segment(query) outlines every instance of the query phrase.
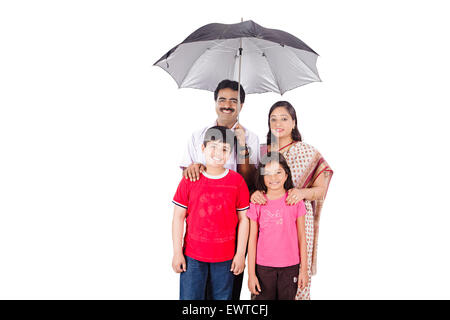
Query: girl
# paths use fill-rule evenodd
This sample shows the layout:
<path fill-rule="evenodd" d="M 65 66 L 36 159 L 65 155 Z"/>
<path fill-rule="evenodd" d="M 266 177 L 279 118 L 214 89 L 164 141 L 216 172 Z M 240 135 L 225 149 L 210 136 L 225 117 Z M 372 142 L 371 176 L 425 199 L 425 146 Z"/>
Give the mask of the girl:
<path fill-rule="evenodd" d="M 333 172 L 319 152 L 312 146 L 303 142 L 298 127 L 296 112 L 293 106 L 288 101 L 279 101 L 274 104 L 269 111 L 268 120 L 269 130 L 267 136 L 267 145 L 261 145 L 261 156 L 268 151 L 278 151 L 283 154 L 291 170 L 292 178 L 295 188 L 288 191 L 289 195 L 286 199 L 287 204 L 295 204 L 303 200 L 307 211 L 305 218 L 308 270 L 309 280 L 307 285 L 302 291 L 299 287 L 295 300 L 309 300 L 310 296 L 311 276 L 316 273 L 317 248 L 320 214 L 327 191 Z M 263 205 L 266 203 L 266 198 L 261 191 L 257 191 L 252 194 L 251 201 L 258 204 Z"/>
<path fill-rule="evenodd" d="M 251 204 L 247 215 L 250 220 L 250 234 L 248 252 L 248 286 L 254 300 L 294 300 L 298 288 L 304 289 L 308 282 L 307 252 L 305 230 L 305 219 L 306 209 L 302 201 L 290 206 L 286 204 L 287 190 L 292 189 L 293 184 L 289 167 L 283 156 L 276 152 L 270 152 L 261 159 L 256 184 L 257 190 L 263 191 L 268 199 L 266 205 Z"/>

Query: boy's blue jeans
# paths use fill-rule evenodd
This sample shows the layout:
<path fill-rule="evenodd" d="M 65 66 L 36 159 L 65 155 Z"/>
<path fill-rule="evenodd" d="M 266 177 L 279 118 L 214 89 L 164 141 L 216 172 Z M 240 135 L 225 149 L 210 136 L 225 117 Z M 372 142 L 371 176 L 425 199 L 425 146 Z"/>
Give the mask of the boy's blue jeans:
<path fill-rule="evenodd" d="M 205 291 L 209 273 L 209 288 L 212 300 L 231 300 L 233 287 L 234 274 L 230 271 L 232 262 L 232 260 L 230 260 L 223 262 L 214 263 L 202 262 L 189 257 L 185 255 L 186 263 L 186 271 L 180 274 L 180 300 L 205 300 Z"/>

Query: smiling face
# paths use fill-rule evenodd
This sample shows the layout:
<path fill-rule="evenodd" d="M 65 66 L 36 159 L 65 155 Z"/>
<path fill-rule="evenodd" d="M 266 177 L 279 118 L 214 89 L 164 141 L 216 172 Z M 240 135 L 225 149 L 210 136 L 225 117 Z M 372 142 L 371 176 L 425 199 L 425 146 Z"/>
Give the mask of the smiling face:
<path fill-rule="evenodd" d="M 284 185 L 288 177 L 288 176 L 282 166 L 277 161 L 273 161 L 266 164 L 264 168 L 264 182 L 267 188 L 267 191 L 280 191 L 284 189 Z"/>
<path fill-rule="evenodd" d="M 234 122 L 237 120 L 240 110 L 238 110 L 238 91 L 235 91 L 229 88 L 225 88 L 218 91 L 216 103 L 216 114 L 217 112 L 219 122 L 227 123 Z M 241 110 L 243 105 L 241 104 Z"/>
<path fill-rule="evenodd" d="M 202 144 L 202 150 L 205 156 L 206 165 L 211 167 L 218 168 L 223 167 L 229 159 L 231 153 L 231 149 L 230 144 L 224 143 L 221 141 L 208 141 L 206 147 Z"/>
<path fill-rule="evenodd" d="M 287 137 L 292 137 L 292 131 L 295 127 L 296 123 L 292 118 L 288 111 L 285 107 L 280 106 L 274 109 L 270 116 L 269 121 L 270 125 L 270 129 L 273 135 L 279 139 Z"/>

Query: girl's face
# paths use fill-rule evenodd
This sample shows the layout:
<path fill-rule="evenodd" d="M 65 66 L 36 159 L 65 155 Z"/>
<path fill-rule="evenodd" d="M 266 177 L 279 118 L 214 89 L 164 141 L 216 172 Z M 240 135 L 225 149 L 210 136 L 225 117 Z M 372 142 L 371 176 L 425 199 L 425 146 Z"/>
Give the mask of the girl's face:
<path fill-rule="evenodd" d="M 294 129 L 296 124 L 290 115 L 286 108 L 281 106 L 274 109 L 270 116 L 269 120 L 270 124 L 270 129 L 273 135 L 279 139 L 286 137 L 291 137 L 292 130 Z"/>
<path fill-rule="evenodd" d="M 284 184 L 287 180 L 288 176 L 281 165 L 277 161 L 273 161 L 265 165 L 263 173 L 264 175 L 264 182 L 267 188 L 267 191 L 279 191 L 284 189 Z"/>
<path fill-rule="evenodd" d="M 229 144 L 218 141 L 209 141 L 206 146 L 202 145 L 202 150 L 205 156 L 206 164 L 213 167 L 223 167 L 228 160 L 231 154 L 231 148 Z"/>

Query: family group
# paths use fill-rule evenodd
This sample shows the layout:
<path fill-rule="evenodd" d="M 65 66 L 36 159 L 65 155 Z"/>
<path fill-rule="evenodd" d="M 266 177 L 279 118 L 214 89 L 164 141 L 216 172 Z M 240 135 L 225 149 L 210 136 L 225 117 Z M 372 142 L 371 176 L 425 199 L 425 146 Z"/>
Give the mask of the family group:
<path fill-rule="evenodd" d="M 303 142 L 298 126 L 295 108 L 288 101 L 277 101 L 270 109 L 268 116 L 268 129 L 266 142 L 260 145 L 258 136 L 242 125 L 238 120 L 245 103 L 245 91 L 236 81 L 222 80 L 214 92 L 215 107 L 217 115 L 216 121 L 198 131 L 194 132 L 190 138 L 181 164 L 183 175 L 173 198 L 174 208 L 172 227 L 173 251 L 172 269 L 180 275 L 180 300 L 240 300 L 246 257 L 248 265 L 248 287 L 253 300 L 310 300 L 311 277 L 316 271 L 317 243 L 320 214 L 333 172 L 321 155 L 314 147 Z"/>

